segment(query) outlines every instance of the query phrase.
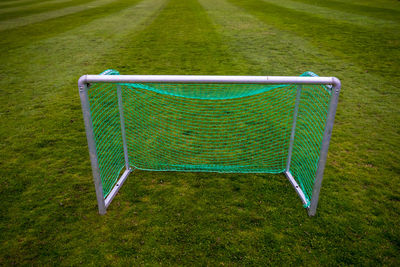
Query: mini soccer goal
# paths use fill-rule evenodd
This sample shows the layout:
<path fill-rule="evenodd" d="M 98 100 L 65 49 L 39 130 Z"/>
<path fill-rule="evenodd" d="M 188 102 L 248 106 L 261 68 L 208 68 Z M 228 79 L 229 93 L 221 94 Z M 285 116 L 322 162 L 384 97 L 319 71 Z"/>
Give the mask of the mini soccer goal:
<path fill-rule="evenodd" d="M 315 216 L 340 89 L 340 81 L 334 77 L 319 77 L 311 72 L 307 72 L 298 77 L 274 76 L 219 76 L 165 75 L 119 75 L 118 71 L 108 70 L 99 75 L 85 75 L 80 78 L 78 83 L 99 210 L 99 214 L 105 214 L 107 208 L 130 173 L 136 169 L 151 171 L 178 171 L 240 173 L 283 173 L 288 179 L 301 199 L 310 216 Z"/>

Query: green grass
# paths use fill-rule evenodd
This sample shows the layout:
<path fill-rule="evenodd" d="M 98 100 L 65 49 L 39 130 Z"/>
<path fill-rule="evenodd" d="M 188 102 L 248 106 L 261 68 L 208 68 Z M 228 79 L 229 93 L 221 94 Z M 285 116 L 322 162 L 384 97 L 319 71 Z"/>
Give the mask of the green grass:
<path fill-rule="evenodd" d="M 0 252 L 0 265 L 79 265 L 271 265 L 400 265 L 400 210 L 399 125 L 400 39 L 399 2 L 392 0 L 325 0 L 138 0 L 41 2 L 37 1 L 4 1 L 0 3 L 0 66 Z M 139 171 L 131 175 L 111 205 L 106 216 L 98 215 L 76 81 L 84 73 L 98 73 L 108 68 L 116 68 L 123 74 L 215 74 L 238 75 L 298 75 L 309 69 L 320 75 L 340 77 L 343 85 L 317 216 L 309 219 L 292 187 L 283 175 L 222 174 L 214 173 L 154 172 Z M 1 10 L 16 7 L 8 13 Z"/>
<path fill-rule="evenodd" d="M 33 5 L 28 8 L 24 9 L 20 7 L 16 10 L 5 12 L 1 15 L 0 21 L 21 17 L 21 13 L 25 16 L 38 13 L 47 12 L 52 10 L 56 10 L 64 8 L 81 4 L 85 4 L 90 5 L 90 3 L 95 0 L 91 0 L 87 1 L 85 0 L 69 0 L 67 1 L 52 3 L 52 1 L 48 2 L 45 2 L 45 4 L 36 5 L 36 6 Z"/>

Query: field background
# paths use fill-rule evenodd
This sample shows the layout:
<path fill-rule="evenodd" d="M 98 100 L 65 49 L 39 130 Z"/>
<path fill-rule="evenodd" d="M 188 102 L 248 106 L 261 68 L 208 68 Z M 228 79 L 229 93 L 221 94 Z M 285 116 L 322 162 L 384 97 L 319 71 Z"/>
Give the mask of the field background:
<path fill-rule="evenodd" d="M 71 265 L 85 264 L 102 265 L 309 265 L 400 265 L 400 174 L 399 139 L 400 103 L 400 2 L 394 0 L 81 0 L 0 0 L 0 265 L 23 264 L 43 266 L 56 264 Z M 126 182 L 105 216 L 98 216 L 77 85 L 78 78 L 83 74 L 96 74 L 113 67 L 123 74 L 297 75 L 310 70 L 322 76 L 338 76 L 343 84 L 317 216 L 309 219 L 292 187 L 283 175 L 256 175 L 246 174 L 135 172 Z"/>

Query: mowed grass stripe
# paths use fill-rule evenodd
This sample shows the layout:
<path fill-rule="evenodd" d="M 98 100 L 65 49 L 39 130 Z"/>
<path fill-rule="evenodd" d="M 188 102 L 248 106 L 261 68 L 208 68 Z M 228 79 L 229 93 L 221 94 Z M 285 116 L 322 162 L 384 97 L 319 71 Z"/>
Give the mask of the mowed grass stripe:
<path fill-rule="evenodd" d="M 266 23 L 249 13 L 225 0 L 198 0 L 204 7 L 215 24 L 232 52 L 237 57 L 244 57 L 251 66 L 251 72 L 255 75 L 273 75 L 277 76 L 286 75 L 288 76 L 299 75 L 308 70 L 311 70 L 322 75 L 331 70 L 326 70 L 326 63 L 321 52 L 314 48 L 310 43 L 294 34 L 276 28 Z M 336 71 L 336 64 L 329 67 Z"/>
<path fill-rule="evenodd" d="M 262 0 L 269 3 L 303 12 L 310 13 L 323 19 L 327 18 L 333 20 L 337 20 L 351 23 L 363 27 L 379 27 L 390 28 L 394 30 L 399 27 L 400 27 L 399 23 L 385 19 L 377 19 L 379 18 L 372 19 L 368 17 L 344 11 L 338 11 L 330 8 L 299 2 L 295 0 Z"/>
<path fill-rule="evenodd" d="M 246 72 L 246 65 L 239 63 L 234 55 L 230 54 L 227 46 L 218 34 L 201 5 L 195 0 L 182 1 L 176 0 L 171 0 L 163 11 L 151 25 L 137 35 L 133 35 L 121 45 L 120 55 L 123 55 L 116 63 L 114 67 L 124 74 L 132 73 L 139 74 L 226 74 L 241 73 Z"/>
<path fill-rule="evenodd" d="M 36 0 L 22 0 L 20 1 L 5 1 L 0 3 L 0 8 L 5 7 L 15 7 L 19 6 L 28 5 L 32 3 L 39 2 L 47 2 L 52 0 L 42 0 L 44 1 Z"/>
<path fill-rule="evenodd" d="M 379 73 L 386 77 L 396 77 L 400 70 L 398 62 L 400 58 L 400 51 L 397 46 L 400 40 L 400 32 L 389 30 L 377 30 L 373 27 L 362 27 L 342 21 L 318 17 L 309 12 L 303 12 L 269 3 L 259 0 L 228 0 L 232 3 L 244 9 L 264 22 L 282 30 L 291 32 L 301 37 L 306 38 L 317 48 L 321 48 L 334 55 L 353 63 L 357 64 L 361 67 L 370 72 Z"/>
<path fill-rule="evenodd" d="M 0 22 L 0 31 L 11 29 L 38 22 L 48 20 L 54 18 L 71 14 L 81 11 L 87 10 L 116 1 L 117 0 L 95 0 L 89 4 L 83 4 L 52 11 L 39 13 L 23 17 L 19 17 L 3 21 Z"/>
<path fill-rule="evenodd" d="M 6 9 L 0 9 L 0 21 L 8 20 L 20 17 L 23 17 L 38 13 L 48 12 L 54 10 L 65 8 L 71 6 L 83 4 L 91 2 L 95 0 L 56 0 L 49 2 L 44 2 L 36 3 L 31 5 L 14 8 Z"/>
<path fill-rule="evenodd" d="M 135 4 L 137 1 L 127 0 L 115 0 L 108 4 L 102 5 L 101 6 L 82 10 L 73 14 L 65 15 L 51 19 L 19 27 L 15 29 L 4 30 L 0 32 L 0 49 L 4 56 L 9 53 L 13 53 L 13 49 L 19 48 L 22 46 L 31 44 L 36 41 L 41 41 L 44 39 L 50 38 L 57 35 L 89 23 L 94 20 L 109 16 L 126 8 Z"/>
<path fill-rule="evenodd" d="M 28 9 L 42 6 L 47 5 L 51 3 L 61 3 L 70 1 L 72 0 L 54 0 L 50 2 L 46 1 L 41 1 L 37 2 L 27 3 L 25 5 L 19 6 L 7 7 L 2 7 L 1 4 L 3 3 L 0 3 L 0 14 L 11 12 L 20 11 Z"/>
<path fill-rule="evenodd" d="M 336 10 L 356 14 L 362 15 L 385 20 L 391 20 L 399 22 L 400 20 L 400 4 L 393 1 L 374 1 L 370 3 L 374 4 L 371 6 L 366 2 L 358 4 L 354 1 L 350 1 L 346 0 L 345 1 L 323 0 L 293 0 L 295 1 L 317 6 L 331 8 L 329 9 Z M 379 3 L 379 6 L 376 4 Z"/>
<path fill-rule="evenodd" d="M 52 5 L 59 4 L 67 2 L 71 2 L 73 0 L 54 0 L 50 2 L 45 1 L 16 7 L 14 7 L 2 8 L 0 5 L 0 14 L 9 13 L 15 12 L 14 13 L 18 12 L 16 16 L 15 17 L 19 16 L 20 12 L 24 12 L 23 11 L 27 12 L 31 12 L 32 9 L 39 8 L 45 9 L 47 12 L 47 10 L 46 6 L 50 6 Z M 4 19 L 3 14 L 0 18 L 1 19 L 3 20 Z M 25 13 L 21 14 L 23 15 L 27 14 Z M 37 12 L 32 12 L 35 13 Z M 6 14 L 9 15 L 11 14 Z"/>

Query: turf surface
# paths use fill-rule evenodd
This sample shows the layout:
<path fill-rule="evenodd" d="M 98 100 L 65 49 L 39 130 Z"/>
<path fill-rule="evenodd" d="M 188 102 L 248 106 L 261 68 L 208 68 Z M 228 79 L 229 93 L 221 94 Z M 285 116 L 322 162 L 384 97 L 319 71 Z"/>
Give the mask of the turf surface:
<path fill-rule="evenodd" d="M 400 265 L 400 227 L 399 109 L 400 57 L 400 2 L 393 0 L 96 0 L 64 1 L 12 0 L 0 2 L 0 202 L 0 265 L 22 264 L 29 265 L 75 265 L 82 264 L 105 265 L 266 265 L 271 264 L 306 265 Z M 343 84 L 317 216 L 309 219 L 295 192 L 284 176 L 246 174 L 135 172 L 127 181 L 104 217 L 98 215 L 76 81 L 83 73 L 95 74 L 112 67 L 125 74 L 298 75 L 309 69 L 320 75 L 339 77 Z"/>

